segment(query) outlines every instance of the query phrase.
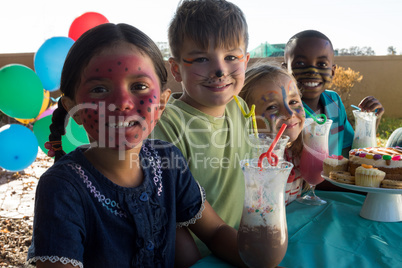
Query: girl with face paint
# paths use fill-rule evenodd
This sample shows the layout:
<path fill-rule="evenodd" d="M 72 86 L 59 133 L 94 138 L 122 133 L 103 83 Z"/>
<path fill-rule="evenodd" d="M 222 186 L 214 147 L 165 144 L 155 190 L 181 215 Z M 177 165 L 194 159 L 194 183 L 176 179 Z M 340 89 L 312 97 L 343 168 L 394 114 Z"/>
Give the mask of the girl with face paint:
<path fill-rule="evenodd" d="M 288 125 L 283 134 L 289 136 L 289 142 L 285 151 L 285 159 L 293 163 L 294 167 L 288 179 L 286 190 L 286 203 L 288 204 L 301 195 L 303 180 L 300 173 L 300 168 L 299 164 L 302 148 L 301 132 L 303 128 L 305 119 L 305 115 L 301 99 L 300 93 L 295 80 L 285 69 L 272 63 L 256 63 L 246 71 L 245 85 L 239 95 L 243 98 L 250 108 L 254 103 L 255 107 L 255 112 L 258 130 L 259 133 L 277 133 L 283 124 Z"/>
<path fill-rule="evenodd" d="M 129 25 L 108 23 L 96 27 L 83 34 L 74 44 L 68 54 L 63 68 L 60 89 L 63 95 L 53 115 L 48 145 L 50 156 L 55 156 L 55 164 L 41 177 L 36 191 L 34 229 L 32 243 L 28 253 L 28 263 L 34 263 L 39 267 L 170 267 L 184 263 L 180 258 L 192 253 L 195 261 L 201 256 L 190 234 L 185 253 L 175 255 L 175 244 L 176 228 L 189 228 L 207 244 L 212 252 L 237 266 L 243 265 L 237 251 L 237 231 L 223 222 L 206 200 L 204 189 L 194 180 L 180 151 L 167 142 L 147 139 L 159 118 L 170 94 L 170 90 L 165 88 L 167 81 L 167 73 L 161 53 L 153 41 L 141 31 Z M 88 148 L 78 148 L 66 155 L 62 150 L 61 137 L 65 133 L 64 124 L 69 116 L 84 127 L 91 143 Z"/>

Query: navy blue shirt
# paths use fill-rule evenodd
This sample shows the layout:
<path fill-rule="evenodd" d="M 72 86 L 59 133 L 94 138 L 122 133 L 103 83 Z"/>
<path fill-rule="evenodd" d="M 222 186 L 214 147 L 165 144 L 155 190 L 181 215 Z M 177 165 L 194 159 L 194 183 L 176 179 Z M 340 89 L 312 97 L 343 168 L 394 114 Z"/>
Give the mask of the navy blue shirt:
<path fill-rule="evenodd" d="M 157 140 L 145 140 L 139 153 L 145 181 L 139 186 L 132 189 L 116 185 L 96 170 L 83 154 L 84 150 L 79 148 L 63 157 L 41 176 L 36 191 L 33 239 L 28 254 L 28 262 L 33 263 L 37 261 L 53 260 L 60 261 L 64 258 L 66 262 L 83 267 L 174 267 L 175 233 L 176 225 L 186 225 L 200 218 L 205 198 L 203 190 L 193 178 L 180 151 L 175 146 L 163 146 L 169 143 Z"/>

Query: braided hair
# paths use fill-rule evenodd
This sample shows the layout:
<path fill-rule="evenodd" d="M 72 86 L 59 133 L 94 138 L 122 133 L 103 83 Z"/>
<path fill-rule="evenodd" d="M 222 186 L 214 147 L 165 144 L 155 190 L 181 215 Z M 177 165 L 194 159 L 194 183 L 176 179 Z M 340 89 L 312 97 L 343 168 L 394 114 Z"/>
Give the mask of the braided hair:
<path fill-rule="evenodd" d="M 132 44 L 151 59 L 154 65 L 155 71 L 159 78 L 162 91 L 166 89 L 167 79 L 168 76 L 162 54 L 156 44 L 144 33 L 138 29 L 128 24 L 118 24 L 106 23 L 95 27 L 84 33 L 73 45 L 70 49 L 65 60 L 61 76 L 60 89 L 63 95 L 73 100 L 75 99 L 75 92 L 80 83 L 81 75 L 90 60 L 104 49 L 123 41 Z M 55 154 L 55 161 L 58 161 L 62 156 L 66 154 L 62 149 L 61 144 L 61 137 L 66 134 L 65 127 L 68 121 L 69 116 L 68 111 L 64 108 L 60 99 L 58 103 L 58 108 L 53 112 L 52 121 L 50 128 L 49 140 L 53 147 Z"/>

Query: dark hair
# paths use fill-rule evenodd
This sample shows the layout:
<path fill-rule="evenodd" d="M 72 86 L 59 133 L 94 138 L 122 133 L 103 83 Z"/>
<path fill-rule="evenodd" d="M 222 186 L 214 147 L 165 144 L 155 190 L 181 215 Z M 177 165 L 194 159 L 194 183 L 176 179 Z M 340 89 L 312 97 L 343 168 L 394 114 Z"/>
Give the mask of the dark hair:
<path fill-rule="evenodd" d="M 180 52 L 185 38 L 188 38 L 203 48 L 208 48 L 211 40 L 215 40 L 215 46 L 218 47 L 230 48 L 232 46 L 240 46 L 243 42 L 246 50 L 248 45 L 248 26 L 244 15 L 240 8 L 234 4 L 223 0 L 185 0 L 180 3 L 172 20 L 169 26 L 168 33 L 169 43 L 172 55 L 176 59 L 180 59 Z"/>
<path fill-rule="evenodd" d="M 285 53 L 286 55 L 289 51 L 291 47 L 291 46 L 296 40 L 304 38 L 319 38 L 325 40 L 329 42 L 332 50 L 333 50 L 333 46 L 331 41 L 327 36 L 320 32 L 316 30 L 305 30 L 294 35 L 290 38 L 285 47 Z"/>
<path fill-rule="evenodd" d="M 118 24 L 106 23 L 95 27 L 87 31 L 81 36 L 76 41 L 70 49 L 65 60 L 61 76 L 60 90 L 64 96 L 74 99 L 76 90 L 80 82 L 82 72 L 92 58 L 103 50 L 121 42 L 131 43 L 151 59 L 154 65 L 155 71 L 159 78 L 161 89 L 164 90 L 167 83 L 167 72 L 161 52 L 157 46 L 148 36 L 138 29 L 128 24 Z M 63 106 L 60 99 L 58 103 L 58 108 L 53 112 L 52 121 L 50 128 L 49 142 L 55 142 L 61 141 L 61 137 L 66 133 L 65 128 L 65 123 L 68 117 L 68 113 Z M 62 150 L 55 150 L 55 162 L 66 153 Z M 56 148 L 59 146 L 53 146 Z"/>

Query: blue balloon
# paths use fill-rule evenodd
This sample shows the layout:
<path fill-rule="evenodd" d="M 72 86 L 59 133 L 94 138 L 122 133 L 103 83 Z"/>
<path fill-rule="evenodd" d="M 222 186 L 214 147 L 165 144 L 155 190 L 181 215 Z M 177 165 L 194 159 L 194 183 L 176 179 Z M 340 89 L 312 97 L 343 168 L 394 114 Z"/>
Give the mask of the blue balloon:
<path fill-rule="evenodd" d="M 10 124 L 4 126 L 0 128 L 0 167 L 13 172 L 20 171 L 30 166 L 35 160 L 37 156 L 38 150 L 38 143 L 36 138 L 34 134 L 31 130 L 24 126 L 17 124 Z"/>
<path fill-rule="evenodd" d="M 74 40 L 68 37 L 52 37 L 44 42 L 35 55 L 34 59 L 34 63 L 35 71 L 39 77 L 45 89 L 49 91 L 54 91 L 60 88 L 60 82 L 61 74 L 64 62 L 69 50 L 73 44 Z"/>

